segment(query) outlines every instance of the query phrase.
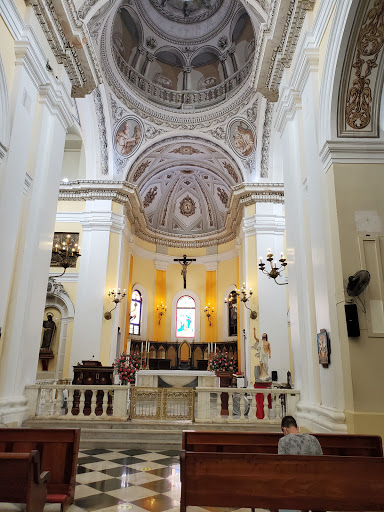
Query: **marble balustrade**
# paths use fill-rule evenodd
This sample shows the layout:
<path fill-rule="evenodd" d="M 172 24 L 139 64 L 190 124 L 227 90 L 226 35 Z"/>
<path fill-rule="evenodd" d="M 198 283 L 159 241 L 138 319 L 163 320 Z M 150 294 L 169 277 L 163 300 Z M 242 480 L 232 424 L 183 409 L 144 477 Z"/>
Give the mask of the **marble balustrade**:
<path fill-rule="evenodd" d="M 133 396 L 132 390 L 138 390 L 142 392 L 134 394 L 135 408 L 134 418 L 139 418 L 143 414 L 142 419 L 153 420 L 159 419 L 157 412 L 167 400 L 167 419 L 172 419 L 172 415 L 182 407 L 186 408 L 190 400 L 185 392 L 185 397 L 177 396 L 176 391 L 191 391 L 191 388 L 136 388 L 129 386 L 114 385 L 110 386 L 91 386 L 43 384 L 26 386 L 26 395 L 28 400 L 29 418 L 67 420 L 130 420 L 130 403 Z M 300 391 L 292 389 L 274 389 L 199 387 L 194 391 L 194 412 L 184 419 L 202 423 L 239 423 L 243 422 L 275 424 L 280 424 L 281 418 L 287 414 L 294 415 L 300 398 Z M 151 395 L 151 404 L 148 404 L 148 396 Z M 186 404 L 179 403 L 184 399 Z M 180 419 L 179 414 L 174 419 Z M 223 403 L 223 396 L 227 397 Z M 226 402 L 228 407 L 224 409 Z M 151 405 L 152 410 L 147 409 Z"/>

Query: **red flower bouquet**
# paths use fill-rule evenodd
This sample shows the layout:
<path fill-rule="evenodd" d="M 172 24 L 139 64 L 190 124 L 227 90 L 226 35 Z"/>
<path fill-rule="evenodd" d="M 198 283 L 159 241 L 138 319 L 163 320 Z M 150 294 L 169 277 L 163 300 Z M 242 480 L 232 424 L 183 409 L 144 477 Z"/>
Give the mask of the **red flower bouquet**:
<path fill-rule="evenodd" d="M 224 371 L 229 372 L 236 373 L 238 369 L 237 364 L 237 360 L 232 356 L 230 357 L 227 352 L 216 353 L 210 361 L 208 366 L 208 370 L 213 371 Z"/>
<path fill-rule="evenodd" d="M 113 365 L 116 369 L 119 376 L 122 384 L 135 383 L 135 376 L 136 372 L 140 367 L 141 360 L 139 354 L 134 354 L 128 355 L 123 353 L 118 357 L 117 357 L 113 363 Z"/>

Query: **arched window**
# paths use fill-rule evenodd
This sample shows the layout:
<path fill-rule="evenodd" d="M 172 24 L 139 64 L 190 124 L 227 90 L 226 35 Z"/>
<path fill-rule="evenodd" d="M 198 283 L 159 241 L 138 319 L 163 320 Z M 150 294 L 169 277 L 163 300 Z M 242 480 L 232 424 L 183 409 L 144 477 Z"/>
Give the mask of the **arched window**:
<path fill-rule="evenodd" d="M 229 294 L 228 299 L 228 336 L 237 336 L 237 300 L 236 291 L 234 290 Z"/>
<path fill-rule="evenodd" d="M 131 305 L 130 321 L 129 334 L 140 335 L 141 314 L 142 302 L 142 296 L 138 290 L 135 290 L 132 292 Z"/>
<path fill-rule="evenodd" d="M 177 302 L 176 309 L 176 338 L 194 338 L 196 329 L 196 305 L 194 299 L 191 297 L 186 295 L 179 298 Z"/>

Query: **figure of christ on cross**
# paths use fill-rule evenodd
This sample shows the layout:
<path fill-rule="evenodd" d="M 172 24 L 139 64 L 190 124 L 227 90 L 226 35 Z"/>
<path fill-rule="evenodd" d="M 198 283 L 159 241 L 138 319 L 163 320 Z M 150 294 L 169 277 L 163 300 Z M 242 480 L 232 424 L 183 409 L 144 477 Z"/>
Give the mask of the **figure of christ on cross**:
<path fill-rule="evenodd" d="M 186 289 L 186 283 L 187 267 L 194 261 L 196 261 L 196 259 L 191 259 L 193 258 L 187 259 L 187 255 L 183 255 L 183 259 L 175 259 L 173 260 L 179 262 L 182 266 L 181 275 L 183 276 L 184 284 L 184 289 Z"/>

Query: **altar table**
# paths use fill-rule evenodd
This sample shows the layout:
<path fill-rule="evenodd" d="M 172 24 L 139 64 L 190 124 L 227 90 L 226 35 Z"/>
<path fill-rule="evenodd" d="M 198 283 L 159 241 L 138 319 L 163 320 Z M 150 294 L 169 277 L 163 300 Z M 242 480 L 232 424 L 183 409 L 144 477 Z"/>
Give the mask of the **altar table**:
<path fill-rule="evenodd" d="M 213 372 L 206 371 L 186 370 L 140 370 L 136 372 L 136 387 L 159 387 L 159 378 L 168 385 L 172 387 L 182 387 L 190 385 L 197 379 L 197 386 L 193 387 L 219 387 L 219 380 Z"/>

